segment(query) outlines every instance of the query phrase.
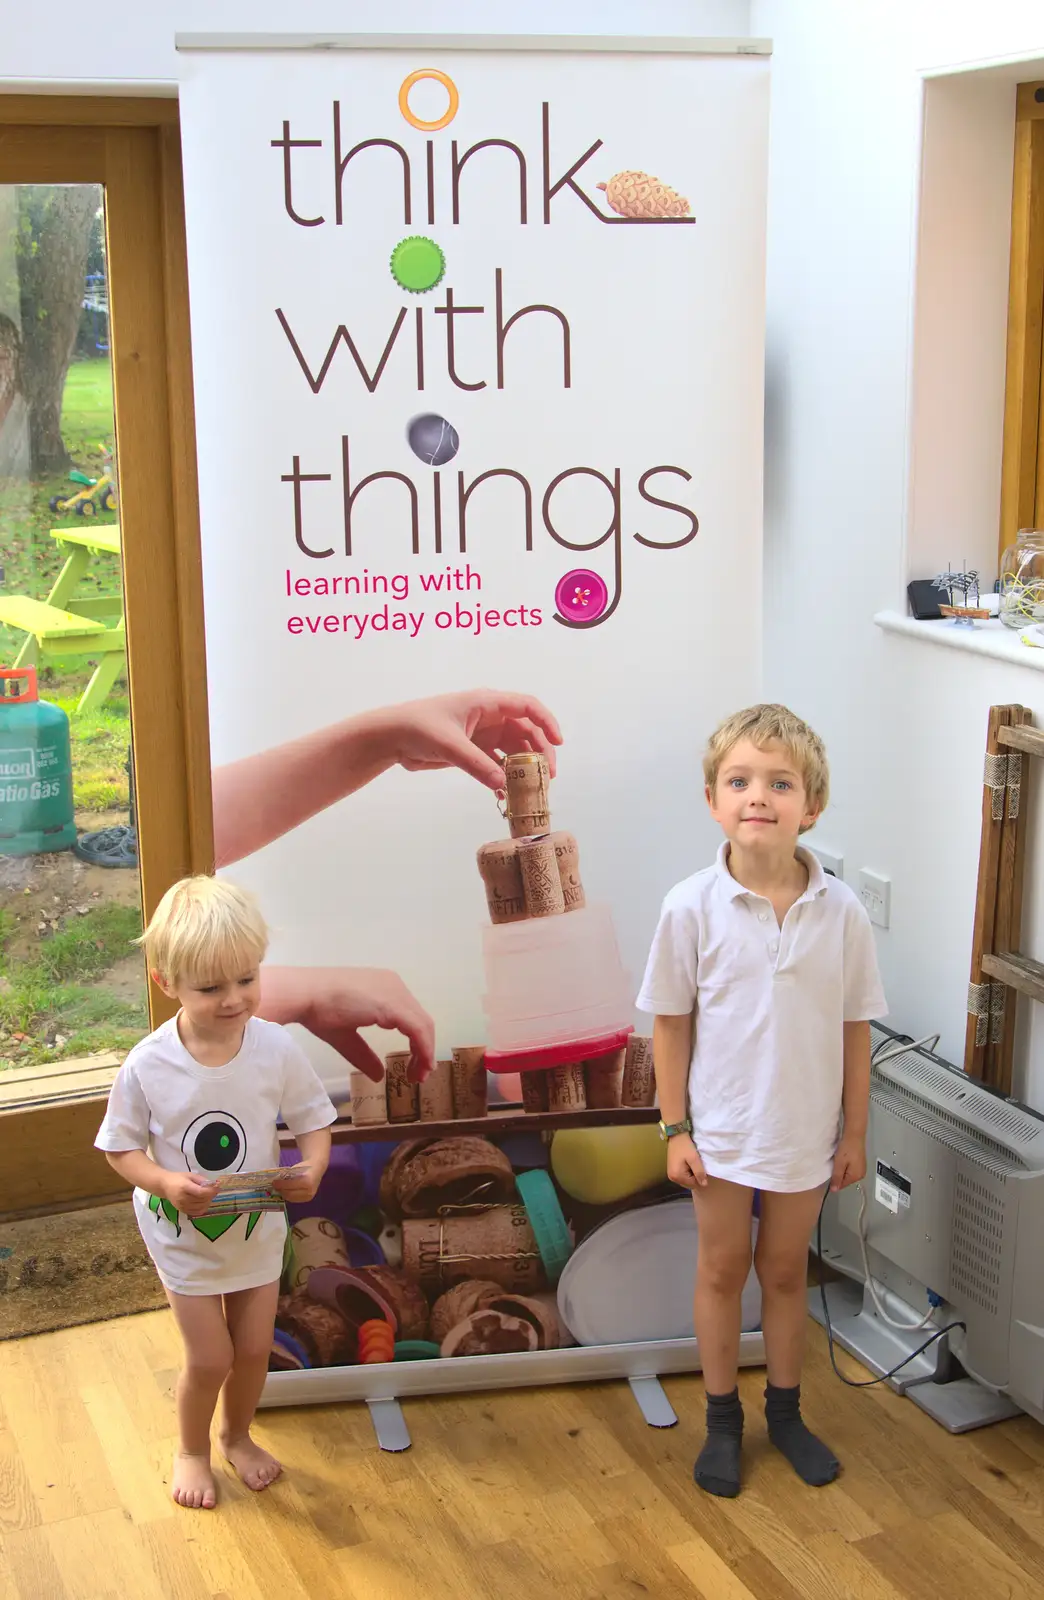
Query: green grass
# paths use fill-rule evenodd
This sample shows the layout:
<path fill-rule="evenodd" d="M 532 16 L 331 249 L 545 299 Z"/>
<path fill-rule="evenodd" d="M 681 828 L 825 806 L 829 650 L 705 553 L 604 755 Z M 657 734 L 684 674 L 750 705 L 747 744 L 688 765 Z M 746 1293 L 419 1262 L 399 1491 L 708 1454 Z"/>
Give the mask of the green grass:
<path fill-rule="evenodd" d="M 80 690 L 80 683 L 71 675 L 45 687 L 46 696 L 69 714 L 72 739 L 74 805 L 78 811 L 94 812 L 127 808 L 129 804 L 129 776 L 126 768 L 130 741 L 130 723 L 126 684 L 117 685 L 99 710 L 79 716 L 72 716 Z"/>
<path fill-rule="evenodd" d="M 134 941 L 141 933 L 141 917 L 137 908 L 104 903 L 66 920 L 65 925 L 41 945 L 32 960 L 19 963 L 11 962 L 0 947 L 0 1033 L 26 1035 L 23 1040 L 0 1040 L 5 1065 L 33 1065 L 110 1049 L 129 1049 L 148 1028 L 145 1001 L 129 1002 L 100 988 L 85 987 L 134 950 Z M 5 946 L 14 926 L 10 912 L 0 912 L 0 940 Z M 48 1044 L 48 1038 L 60 1034 L 65 1042 L 60 1048 Z"/>
<path fill-rule="evenodd" d="M 114 408 L 111 364 L 106 356 L 77 362 L 70 367 L 63 397 L 62 429 L 67 447 L 74 456 L 100 457 L 100 446 L 111 447 L 114 433 Z"/>
<path fill-rule="evenodd" d="M 137 908 L 102 903 L 71 917 L 26 960 L 16 961 L 5 952 L 16 926 L 12 912 L 0 907 L 0 1035 L 0 1066 L 30 1065 L 133 1045 L 148 1028 L 143 986 L 142 1001 L 127 1001 L 104 989 L 104 974 L 134 949 L 133 941 L 142 931 Z M 126 808 L 130 801 L 126 766 L 130 742 L 130 719 L 126 683 L 116 686 L 100 710 L 85 716 L 72 715 L 94 665 L 84 658 L 40 668 L 41 697 L 62 707 L 70 717 L 75 807 L 81 813 Z M 51 512 L 50 498 L 69 495 L 78 488 L 63 474 L 42 481 L 0 484 L 0 556 L 6 592 L 45 599 L 65 559 L 49 533 L 53 527 L 82 525 L 76 514 Z M 98 479 L 106 470 L 104 451 L 114 440 L 112 375 L 108 358 L 91 358 L 70 367 L 63 399 L 62 432 L 75 466 Z M 118 593 L 122 584 L 118 558 L 102 555 L 94 557 L 79 593 Z M 22 645 L 23 634 L 0 627 L 0 662 L 9 663 Z M 117 521 L 117 513 L 98 513 L 98 522 Z M 47 1043 L 57 1034 L 66 1041 L 60 1048 Z"/>
<path fill-rule="evenodd" d="M 61 706 L 70 715 L 75 805 L 79 811 L 97 812 L 128 807 L 129 787 L 125 764 L 131 739 L 126 681 L 114 688 L 101 711 L 83 718 L 72 715 L 95 664 L 82 657 L 74 663 L 43 666 L 39 672 L 41 697 Z M 54 527 L 80 525 L 74 513 L 59 514 L 48 509 L 51 496 L 72 494 L 76 488 L 66 477 L 52 477 L 37 483 L 10 482 L 0 487 L 0 564 L 4 569 L 4 591 L 43 600 L 51 589 L 64 559 L 49 531 Z M 106 469 L 102 447 L 112 447 L 114 437 L 112 372 L 108 358 L 91 358 L 70 366 L 63 398 L 62 430 L 65 443 L 78 467 L 92 477 L 100 477 Z M 96 554 L 78 593 L 120 593 L 121 579 L 118 557 Z M 0 662 L 9 665 L 23 643 L 24 634 L 0 626 Z M 98 523 L 117 521 L 117 513 L 98 513 Z"/>

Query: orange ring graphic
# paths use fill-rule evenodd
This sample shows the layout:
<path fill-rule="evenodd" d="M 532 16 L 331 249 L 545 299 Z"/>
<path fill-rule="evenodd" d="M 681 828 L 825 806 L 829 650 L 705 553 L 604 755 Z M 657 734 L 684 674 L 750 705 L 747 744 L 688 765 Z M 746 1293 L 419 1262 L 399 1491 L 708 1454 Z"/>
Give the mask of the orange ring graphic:
<path fill-rule="evenodd" d="M 400 88 L 398 100 L 400 112 L 408 123 L 420 131 L 429 132 L 438 131 L 447 126 L 455 117 L 459 108 L 459 93 L 452 79 L 446 74 L 436 69 L 427 68 L 412 72 L 403 82 Z M 449 97 L 449 104 L 446 112 L 439 120 L 425 121 L 418 118 L 412 113 L 409 104 L 409 95 L 413 85 L 422 80 L 434 80 L 445 88 Z"/>

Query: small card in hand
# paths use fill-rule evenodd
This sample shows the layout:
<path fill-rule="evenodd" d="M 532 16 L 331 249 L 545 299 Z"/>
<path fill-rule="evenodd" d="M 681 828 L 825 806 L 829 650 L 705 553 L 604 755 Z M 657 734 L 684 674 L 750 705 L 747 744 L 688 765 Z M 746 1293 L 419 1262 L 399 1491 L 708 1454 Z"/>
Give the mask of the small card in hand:
<path fill-rule="evenodd" d="M 283 1209 L 284 1201 L 273 1187 L 276 1182 L 303 1175 L 308 1168 L 304 1162 L 289 1167 L 216 1175 L 211 1179 L 218 1187 L 218 1193 L 207 1208 L 206 1215 L 222 1215 L 279 1210 Z"/>

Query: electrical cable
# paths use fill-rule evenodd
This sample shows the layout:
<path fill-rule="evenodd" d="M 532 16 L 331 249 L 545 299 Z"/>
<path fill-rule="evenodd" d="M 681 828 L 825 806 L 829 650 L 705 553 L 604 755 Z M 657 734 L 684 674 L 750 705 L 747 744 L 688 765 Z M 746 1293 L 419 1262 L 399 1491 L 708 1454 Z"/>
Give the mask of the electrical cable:
<path fill-rule="evenodd" d="M 952 1353 L 968 1377 L 985 1389 L 997 1395 L 1007 1397 L 1009 1393 L 1008 1386 L 999 1386 L 983 1378 L 972 1368 L 968 1364 L 964 1357 L 957 1349 Z"/>
<path fill-rule="evenodd" d="M 827 1195 L 824 1195 L 817 1222 L 817 1249 L 819 1288 L 830 1359 L 835 1375 L 847 1386 L 856 1388 L 871 1387 L 890 1380 L 899 1372 L 943 1337 L 956 1329 L 967 1330 L 964 1321 L 955 1321 L 935 1330 L 929 1338 L 889 1371 L 869 1380 L 854 1380 L 845 1376 L 837 1366 L 834 1334 L 827 1301 L 822 1242 L 822 1221 Z"/>
<path fill-rule="evenodd" d="M 839 1370 L 836 1359 L 834 1334 L 827 1302 L 822 1239 L 822 1221 L 827 1195 L 824 1195 L 817 1222 L 816 1234 L 819 1288 L 831 1364 L 835 1374 L 846 1386 L 858 1388 L 875 1386 L 888 1381 L 947 1334 L 957 1331 L 967 1334 L 966 1322 L 957 1320 L 938 1328 L 912 1352 L 889 1371 L 869 1380 L 855 1380 L 848 1378 Z M 865 1220 L 867 1198 L 864 1186 L 860 1182 L 860 1206 L 857 1228 L 865 1282 L 879 1316 L 891 1327 L 901 1332 L 918 1332 L 928 1326 L 936 1308 L 930 1305 L 925 1317 L 916 1323 L 902 1323 L 892 1317 L 879 1298 L 878 1287 L 870 1270 Z M 917 1040 L 885 1042 L 872 1054 L 871 1064 L 878 1066 L 889 1060 L 926 1048 L 932 1054 L 937 1047 L 941 1036 L 937 1032 Z M 1007 1390 L 980 1377 L 955 1349 L 953 1355 L 970 1378 L 994 1394 L 1007 1395 Z"/>
<path fill-rule="evenodd" d="M 885 1061 L 896 1058 L 903 1054 L 912 1053 L 926 1047 L 929 1053 L 933 1052 L 938 1045 L 941 1037 L 938 1032 L 915 1041 L 904 1042 L 883 1042 L 871 1056 L 871 1065 L 879 1065 Z"/>
<path fill-rule="evenodd" d="M 923 1318 L 913 1323 L 899 1321 L 890 1314 L 879 1296 L 878 1287 L 870 1269 L 866 1231 L 865 1215 L 867 1203 L 867 1197 L 864 1185 L 861 1181 L 857 1186 L 860 1194 L 860 1205 L 857 1227 L 866 1285 L 869 1290 L 875 1307 L 881 1319 L 894 1329 L 904 1332 L 917 1332 L 928 1326 L 935 1309 L 931 1304 Z"/>

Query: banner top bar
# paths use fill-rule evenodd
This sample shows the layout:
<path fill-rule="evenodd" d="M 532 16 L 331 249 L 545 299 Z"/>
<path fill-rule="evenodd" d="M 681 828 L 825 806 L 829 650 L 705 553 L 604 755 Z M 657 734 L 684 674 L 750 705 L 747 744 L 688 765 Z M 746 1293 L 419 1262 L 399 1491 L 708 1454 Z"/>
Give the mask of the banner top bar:
<path fill-rule="evenodd" d="M 592 53 L 723 55 L 766 57 L 772 55 L 772 40 L 740 37 L 629 36 L 469 34 L 436 34 L 180 33 L 175 36 L 176 50 L 183 52 L 289 51 L 320 52 L 376 50 L 585 52 Z"/>

